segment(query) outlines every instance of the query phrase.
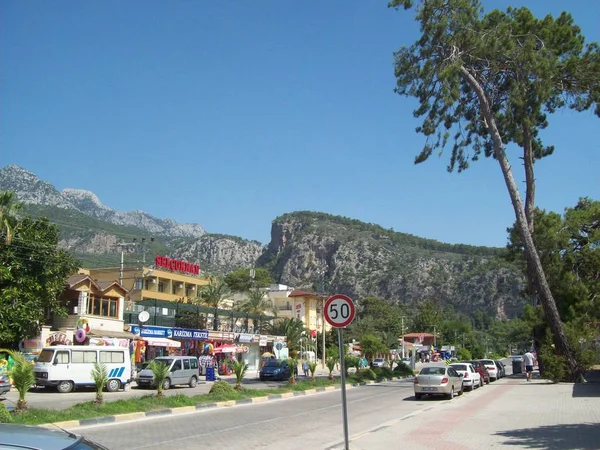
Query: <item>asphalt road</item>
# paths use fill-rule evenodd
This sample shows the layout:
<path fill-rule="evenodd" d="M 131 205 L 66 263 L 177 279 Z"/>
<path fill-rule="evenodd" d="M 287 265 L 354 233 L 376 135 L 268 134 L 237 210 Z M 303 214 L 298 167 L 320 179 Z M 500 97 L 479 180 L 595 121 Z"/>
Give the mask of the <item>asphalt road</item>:
<path fill-rule="evenodd" d="M 341 404 L 341 393 L 336 391 L 255 404 L 225 408 L 174 416 L 165 416 L 120 424 L 79 428 L 75 430 L 105 445 L 112 450 L 158 449 L 162 450 L 188 448 L 219 449 L 240 448 L 247 449 L 270 448 L 301 449 L 322 448 L 337 444 L 343 440 Z M 403 380 L 348 389 L 348 408 L 350 433 L 355 434 L 374 427 L 390 419 L 406 415 L 424 406 L 444 403 L 443 400 L 414 401 L 412 380 Z"/>

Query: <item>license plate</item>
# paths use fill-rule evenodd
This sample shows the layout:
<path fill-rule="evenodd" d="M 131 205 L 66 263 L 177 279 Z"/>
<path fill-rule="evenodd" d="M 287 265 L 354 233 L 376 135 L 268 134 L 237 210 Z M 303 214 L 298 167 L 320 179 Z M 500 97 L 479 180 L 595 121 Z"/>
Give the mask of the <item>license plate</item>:
<path fill-rule="evenodd" d="M 423 386 L 422 391 L 427 392 L 433 392 L 437 390 L 437 388 L 433 387 L 424 387 Z"/>

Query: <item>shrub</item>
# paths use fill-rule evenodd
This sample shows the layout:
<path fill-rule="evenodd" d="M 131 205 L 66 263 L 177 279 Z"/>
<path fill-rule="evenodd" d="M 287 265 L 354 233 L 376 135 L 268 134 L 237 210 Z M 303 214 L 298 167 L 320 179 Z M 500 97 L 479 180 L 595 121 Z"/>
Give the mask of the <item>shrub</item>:
<path fill-rule="evenodd" d="M 11 413 L 7 410 L 6 406 L 2 403 L 0 403 L 0 423 L 11 423 L 12 421 L 12 417 Z"/>
<path fill-rule="evenodd" d="M 351 367 L 358 367 L 359 362 L 359 358 L 354 356 L 348 355 L 344 357 L 344 367 L 345 372 L 346 376 L 348 373 L 348 369 Z M 358 373 L 358 368 L 357 371 Z"/>
<path fill-rule="evenodd" d="M 214 383 L 210 390 L 209 394 L 224 395 L 230 395 L 235 393 L 236 392 L 235 388 L 225 381 L 219 381 Z"/>
<path fill-rule="evenodd" d="M 384 379 L 384 378 L 388 379 L 392 378 L 396 376 L 393 370 L 392 370 L 388 368 L 374 368 L 373 370 L 376 375 L 377 375 L 377 379 Z"/>
<path fill-rule="evenodd" d="M 457 353 L 457 358 L 461 361 L 466 361 L 474 359 L 472 357 L 472 356 L 471 352 L 467 349 L 465 348 L 460 348 Z"/>
<path fill-rule="evenodd" d="M 414 374 L 412 369 L 407 365 L 403 362 L 400 361 L 393 371 L 393 374 L 398 377 L 412 377 Z"/>
<path fill-rule="evenodd" d="M 369 368 L 366 368 L 361 370 L 361 371 L 357 373 L 357 377 L 361 379 L 373 380 L 377 380 L 378 377 L 377 374 L 374 370 Z"/>

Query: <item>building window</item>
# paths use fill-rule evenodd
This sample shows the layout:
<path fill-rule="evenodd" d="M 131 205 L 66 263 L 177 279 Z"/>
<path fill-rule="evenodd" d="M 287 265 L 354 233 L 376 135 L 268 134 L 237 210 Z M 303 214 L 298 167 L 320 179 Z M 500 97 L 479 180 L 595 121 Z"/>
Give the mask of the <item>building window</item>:
<path fill-rule="evenodd" d="M 136 278 L 135 283 L 135 285 L 134 289 L 137 290 L 142 290 L 143 288 L 143 279 L 141 278 Z M 146 288 L 147 290 L 147 287 Z"/>
<path fill-rule="evenodd" d="M 158 283 L 158 292 L 164 292 L 165 288 L 165 286 L 164 282 L 160 281 Z"/>
<path fill-rule="evenodd" d="M 97 316 L 118 318 L 118 311 L 119 313 L 118 304 L 119 299 L 111 298 L 101 298 L 90 295 L 88 299 L 88 303 L 87 314 Z"/>

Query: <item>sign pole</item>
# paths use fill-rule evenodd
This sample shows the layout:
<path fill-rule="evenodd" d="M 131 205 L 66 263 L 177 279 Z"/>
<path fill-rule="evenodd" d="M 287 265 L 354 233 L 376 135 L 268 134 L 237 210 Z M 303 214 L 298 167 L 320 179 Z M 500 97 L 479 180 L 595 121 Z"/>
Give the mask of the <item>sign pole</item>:
<path fill-rule="evenodd" d="M 345 450 L 349 450 L 349 443 L 348 420 L 347 408 L 346 391 L 346 379 L 345 356 L 345 352 L 343 340 L 343 333 L 342 328 L 338 328 L 339 353 L 340 355 L 341 383 L 342 409 L 343 420 L 344 438 L 345 445 L 344 448 Z"/>

